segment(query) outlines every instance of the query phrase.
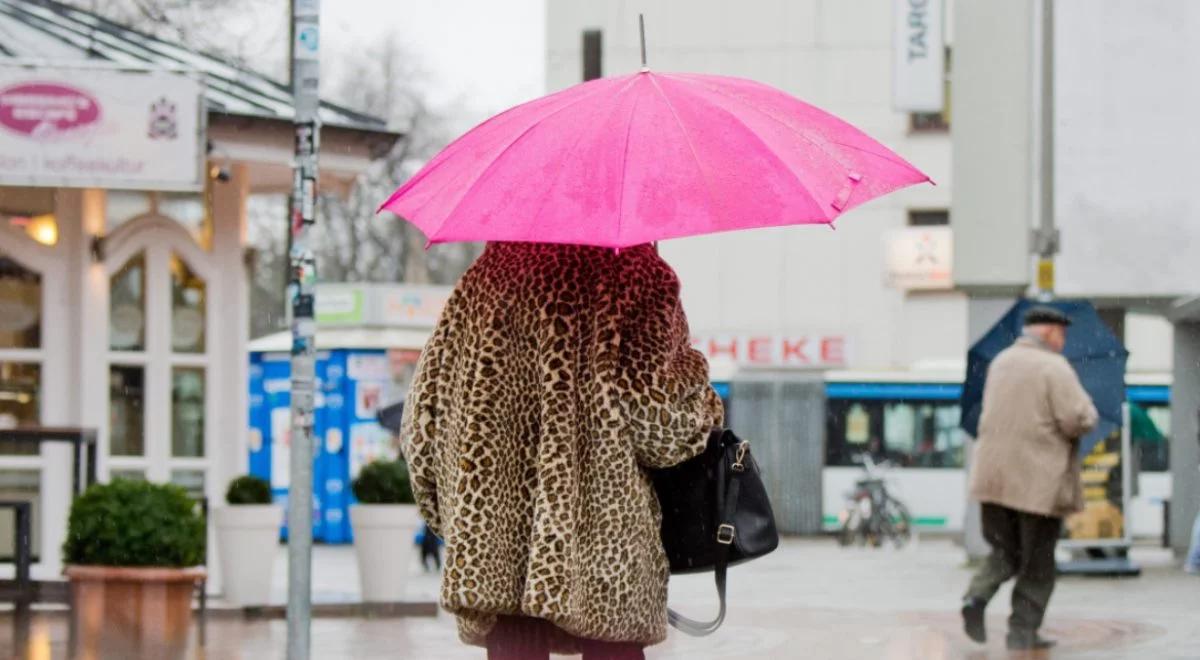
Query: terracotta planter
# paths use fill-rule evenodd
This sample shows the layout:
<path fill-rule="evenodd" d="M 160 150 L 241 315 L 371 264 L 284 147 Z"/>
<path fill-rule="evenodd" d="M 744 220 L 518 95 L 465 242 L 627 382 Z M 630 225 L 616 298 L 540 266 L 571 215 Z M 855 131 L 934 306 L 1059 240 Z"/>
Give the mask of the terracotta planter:
<path fill-rule="evenodd" d="M 267 605 L 270 601 L 273 573 L 283 516 L 282 509 L 274 504 L 264 505 L 237 505 L 218 508 L 213 513 L 225 600 L 240 606 Z"/>
<path fill-rule="evenodd" d="M 420 524 L 420 517 L 416 505 L 357 504 L 350 508 L 355 547 L 360 577 L 361 595 L 363 602 L 399 602 L 405 597 L 406 579 L 412 564 L 414 535 Z"/>
<path fill-rule="evenodd" d="M 192 614 L 192 601 L 196 583 L 205 576 L 204 568 L 138 568 L 91 566 L 68 566 L 65 572 L 70 581 L 73 600 L 72 614 L 75 628 L 74 658 L 158 658 L 166 660 L 185 657 Z"/>

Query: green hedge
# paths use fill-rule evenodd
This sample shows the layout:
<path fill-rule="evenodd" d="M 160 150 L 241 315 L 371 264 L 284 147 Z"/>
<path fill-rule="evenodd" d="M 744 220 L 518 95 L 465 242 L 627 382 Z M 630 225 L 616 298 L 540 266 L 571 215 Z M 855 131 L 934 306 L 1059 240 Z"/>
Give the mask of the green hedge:
<path fill-rule="evenodd" d="M 227 503 L 231 505 L 259 505 L 272 503 L 271 488 L 269 482 L 261 478 L 249 475 L 244 475 L 231 481 L 227 489 L 225 497 Z"/>
<path fill-rule="evenodd" d="M 378 460 L 364 466 L 352 483 L 352 490 L 359 503 L 368 504 L 410 504 L 414 503 L 409 474 L 405 463 L 398 459 L 393 461 Z"/>
<path fill-rule="evenodd" d="M 205 563 L 206 526 L 197 503 L 180 486 L 119 479 L 110 483 L 92 486 L 72 504 L 63 551 L 67 564 L 136 567 L 169 567 L 176 568 L 196 566 Z"/>

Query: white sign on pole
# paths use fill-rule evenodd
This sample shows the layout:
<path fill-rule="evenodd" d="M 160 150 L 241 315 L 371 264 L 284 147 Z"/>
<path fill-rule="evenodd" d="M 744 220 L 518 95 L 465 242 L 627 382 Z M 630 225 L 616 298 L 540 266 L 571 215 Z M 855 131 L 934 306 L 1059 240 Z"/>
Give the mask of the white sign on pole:
<path fill-rule="evenodd" d="M 934 227 L 910 227 L 890 232 L 886 238 L 886 271 L 887 283 L 892 287 L 908 290 L 948 290 L 954 287 L 952 274 L 953 258 L 953 235 L 950 226 Z"/>
<path fill-rule="evenodd" d="M 106 67 L 0 62 L 0 185 L 27 186 L 121 188 L 143 190 L 201 190 L 204 182 L 205 145 L 202 82 L 181 73 L 158 70 L 129 71 Z"/>
<path fill-rule="evenodd" d="M 943 110 L 944 96 L 945 59 L 943 29 L 943 0 L 893 0 L 893 108 L 905 112 L 937 112 Z"/>

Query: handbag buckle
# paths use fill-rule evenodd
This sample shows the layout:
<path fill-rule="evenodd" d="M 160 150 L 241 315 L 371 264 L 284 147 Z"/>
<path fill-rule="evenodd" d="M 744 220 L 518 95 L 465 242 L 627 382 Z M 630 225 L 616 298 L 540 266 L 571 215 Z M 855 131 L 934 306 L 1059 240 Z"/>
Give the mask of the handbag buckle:
<path fill-rule="evenodd" d="M 735 472 L 743 472 L 745 469 L 745 459 L 749 446 L 748 442 L 742 441 L 736 447 L 735 459 L 731 467 Z"/>
<path fill-rule="evenodd" d="M 736 530 L 734 526 L 730 524 L 723 524 L 718 527 L 717 534 L 717 542 L 721 544 L 728 545 L 732 544 L 735 538 Z"/>

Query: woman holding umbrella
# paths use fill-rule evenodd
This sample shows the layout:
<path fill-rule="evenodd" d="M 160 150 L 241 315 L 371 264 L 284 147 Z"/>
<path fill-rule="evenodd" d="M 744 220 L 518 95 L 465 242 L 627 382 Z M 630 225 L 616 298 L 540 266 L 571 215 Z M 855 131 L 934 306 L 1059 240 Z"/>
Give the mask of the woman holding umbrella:
<path fill-rule="evenodd" d="M 456 615 L 463 641 L 488 647 L 491 658 L 546 658 L 548 651 L 583 652 L 587 658 L 635 658 L 667 635 L 667 565 L 659 533 L 659 509 L 646 469 L 676 465 L 702 452 L 710 428 L 722 422 L 721 402 L 709 384 L 706 361 L 691 346 L 676 276 L 651 244 L 669 238 L 755 227 L 832 222 L 842 213 L 877 196 L 929 178 L 857 129 L 780 91 L 747 80 L 688 74 L 657 74 L 645 69 L 634 75 L 595 80 L 511 109 L 475 128 L 441 152 L 382 206 L 420 227 L 432 242 L 489 241 L 484 254 L 459 282 L 420 361 L 405 414 L 402 442 L 422 514 L 447 546 L 440 603 Z"/>
<path fill-rule="evenodd" d="M 668 566 L 661 545 L 655 495 L 644 469 L 673 466 L 703 451 L 710 429 L 722 421 L 721 401 L 709 384 L 706 359 L 691 348 L 674 273 L 649 245 L 621 251 L 575 246 L 492 243 L 459 283 L 421 359 L 409 397 L 402 440 L 422 514 L 446 545 L 441 604 L 456 615 L 463 641 L 488 647 L 490 658 L 545 658 L 549 652 L 583 653 L 585 658 L 641 658 L 642 647 L 665 639 Z"/>

